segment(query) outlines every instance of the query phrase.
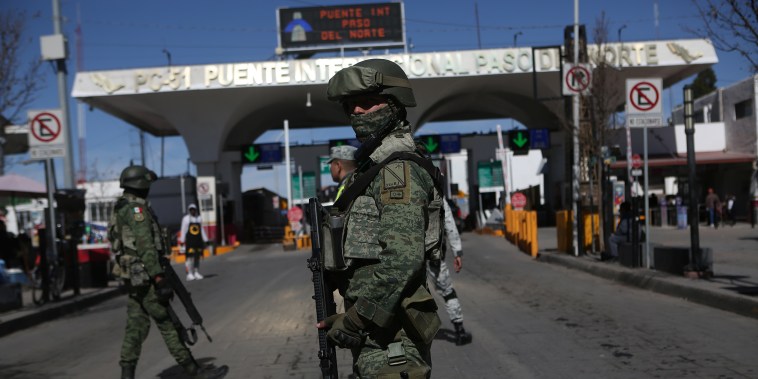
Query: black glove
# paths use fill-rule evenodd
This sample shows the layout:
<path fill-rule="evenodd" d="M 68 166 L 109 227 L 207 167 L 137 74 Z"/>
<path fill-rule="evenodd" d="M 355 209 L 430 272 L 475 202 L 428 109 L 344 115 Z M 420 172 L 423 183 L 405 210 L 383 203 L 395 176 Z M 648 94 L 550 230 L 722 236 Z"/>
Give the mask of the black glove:
<path fill-rule="evenodd" d="M 362 330 L 363 323 L 352 307 L 348 312 L 333 315 L 324 320 L 325 325 L 329 329 L 327 336 L 334 344 L 342 348 L 356 348 L 361 347 L 368 333 Z"/>
<path fill-rule="evenodd" d="M 173 299 L 174 294 L 173 290 L 170 286 L 167 279 L 163 278 L 160 280 L 155 282 L 155 292 L 159 302 L 163 303 L 167 303 Z"/>

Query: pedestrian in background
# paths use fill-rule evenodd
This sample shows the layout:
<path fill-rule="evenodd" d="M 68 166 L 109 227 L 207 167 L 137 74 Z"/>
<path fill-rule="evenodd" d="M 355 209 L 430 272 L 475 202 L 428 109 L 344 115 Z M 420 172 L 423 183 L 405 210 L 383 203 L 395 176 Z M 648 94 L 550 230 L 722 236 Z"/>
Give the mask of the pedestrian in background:
<path fill-rule="evenodd" d="M 338 190 L 335 197 L 335 201 L 340 197 L 349 181 L 348 176 L 352 174 L 357 169 L 354 155 L 357 149 L 356 147 L 349 145 L 343 145 L 341 146 L 336 146 L 331 148 L 329 160 L 327 162 L 330 166 L 330 173 L 332 178 L 338 185 Z"/>
<path fill-rule="evenodd" d="M 717 194 L 714 192 L 713 188 L 708 188 L 708 193 L 705 200 L 705 206 L 708 211 L 709 219 L 709 224 L 712 228 L 716 228 L 720 211 L 721 206 L 721 202 Z"/>
<path fill-rule="evenodd" d="M 724 220 L 729 222 L 730 226 L 734 226 L 736 222 L 734 211 L 735 196 L 732 194 L 727 194 L 726 197 L 725 213 L 726 215 Z"/>
<path fill-rule="evenodd" d="M 155 322 L 171 354 L 179 365 L 193 378 L 224 378 L 229 367 L 200 367 L 182 341 L 177 329 L 170 318 L 168 308 L 173 292 L 164 276 L 164 272 L 158 259 L 168 254 L 169 247 L 164 245 L 159 224 L 146 199 L 151 185 L 157 178 L 155 173 L 143 166 L 132 165 L 124 169 L 120 177 L 120 187 L 125 190 L 115 204 L 108 227 L 108 236 L 112 250 L 116 256 L 114 275 L 125 280 L 128 292 L 127 313 L 127 322 L 121 351 L 120 364 L 122 371 L 121 379 L 133 379 L 143 344 L 148 335 L 152 318 Z"/>
<path fill-rule="evenodd" d="M 208 240 L 202 225 L 202 220 L 199 214 L 197 206 L 191 203 L 188 207 L 188 213 L 183 217 L 179 237 L 179 243 L 184 245 L 185 251 L 185 267 L 187 275 L 186 278 L 187 281 L 200 280 L 204 278 L 199 271 L 200 260 L 202 259 L 204 250 Z"/>
<path fill-rule="evenodd" d="M 461 305 L 456 292 L 454 288 L 448 267 L 445 261 L 445 253 L 447 249 L 447 243 L 443 248 L 443 252 L 439 260 L 429 260 L 427 263 L 427 276 L 434 283 L 436 291 L 445 301 L 446 310 L 451 321 L 454 327 L 456 345 L 462 345 L 472 342 L 472 337 L 471 333 L 467 332 L 463 326 L 463 314 Z M 445 232 L 447 241 L 453 253 L 454 261 L 454 268 L 456 273 L 460 273 L 462 266 L 462 256 L 463 256 L 461 239 L 454 221 L 450 207 L 446 201 L 444 201 L 445 223 Z"/>

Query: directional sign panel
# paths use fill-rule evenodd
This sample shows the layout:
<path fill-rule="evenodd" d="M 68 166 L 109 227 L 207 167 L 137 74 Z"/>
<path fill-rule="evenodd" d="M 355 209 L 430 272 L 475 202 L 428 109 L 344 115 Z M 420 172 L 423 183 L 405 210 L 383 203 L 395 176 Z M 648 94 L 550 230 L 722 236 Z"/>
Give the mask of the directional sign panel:
<path fill-rule="evenodd" d="M 530 145 L 532 149 L 546 149 L 550 148 L 550 134 L 548 129 L 530 129 Z"/>
<path fill-rule="evenodd" d="M 460 134 L 456 133 L 452 134 L 443 134 L 439 136 L 441 145 L 440 149 L 441 153 L 446 154 L 452 154 L 459 153 L 461 149 L 461 145 Z"/>
<path fill-rule="evenodd" d="M 586 93 L 590 90 L 592 81 L 591 74 L 591 66 L 588 64 L 582 64 L 564 63 L 563 68 L 562 93 L 565 96 L 569 96 Z"/>
<path fill-rule="evenodd" d="M 331 139 L 333 140 L 329 140 L 329 146 L 330 152 L 332 147 L 347 145 L 353 146 L 357 148 L 361 146 L 360 140 L 356 139 Z"/>
<path fill-rule="evenodd" d="M 529 153 L 530 147 L 530 131 L 526 130 L 512 130 L 508 132 L 508 144 L 510 148 L 514 153 L 514 155 L 524 155 Z"/>
<path fill-rule="evenodd" d="M 437 154 L 441 153 L 441 140 L 440 135 L 426 135 L 422 136 L 417 136 L 416 141 L 422 145 L 423 145 L 429 154 Z"/>
<path fill-rule="evenodd" d="M 241 160 L 243 164 L 261 164 L 280 163 L 282 160 L 282 147 L 280 143 L 267 143 L 265 144 L 255 144 L 244 147 L 241 151 Z"/>

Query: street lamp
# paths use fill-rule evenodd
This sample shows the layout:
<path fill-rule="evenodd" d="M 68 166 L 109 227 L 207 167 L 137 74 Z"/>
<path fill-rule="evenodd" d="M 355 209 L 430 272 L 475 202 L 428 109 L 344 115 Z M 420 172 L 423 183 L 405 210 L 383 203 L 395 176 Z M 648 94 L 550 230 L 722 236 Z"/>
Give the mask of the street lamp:
<path fill-rule="evenodd" d="M 625 24 L 620 27 L 619 28 L 617 32 L 618 37 L 618 41 L 620 44 L 621 40 L 621 32 L 628 26 Z"/>
<path fill-rule="evenodd" d="M 699 219 L 698 206 L 696 192 L 696 169 L 694 139 L 694 114 L 693 91 L 690 85 L 685 85 L 683 89 L 684 107 L 684 120 L 687 150 L 687 158 L 689 174 L 689 211 L 688 213 L 691 235 L 690 263 L 687 268 L 690 271 L 700 271 L 699 223 Z"/>
<path fill-rule="evenodd" d="M 513 47 L 517 47 L 517 39 L 519 35 L 523 35 L 523 32 L 519 31 L 520 32 L 515 33 L 513 37 Z"/>

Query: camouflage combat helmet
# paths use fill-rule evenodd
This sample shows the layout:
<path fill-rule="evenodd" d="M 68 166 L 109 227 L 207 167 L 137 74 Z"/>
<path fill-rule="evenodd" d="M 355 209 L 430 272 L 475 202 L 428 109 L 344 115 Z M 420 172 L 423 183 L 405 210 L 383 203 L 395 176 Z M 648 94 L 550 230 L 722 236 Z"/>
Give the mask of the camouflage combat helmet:
<path fill-rule="evenodd" d="M 141 190 L 149 189 L 152 182 L 153 182 L 157 179 L 157 175 L 152 171 L 141 165 L 131 165 L 123 170 L 120 176 L 120 188 L 129 188 Z"/>
<path fill-rule="evenodd" d="M 390 96 L 394 98 L 405 107 L 415 107 L 416 103 L 408 77 L 399 65 L 386 59 L 369 59 L 360 62 L 350 67 L 345 68 L 336 73 L 330 80 L 328 84 L 327 96 L 329 100 L 341 102 L 344 97 L 362 94 L 378 94 Z"/>

